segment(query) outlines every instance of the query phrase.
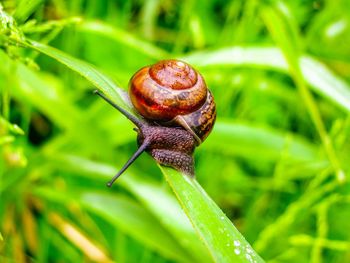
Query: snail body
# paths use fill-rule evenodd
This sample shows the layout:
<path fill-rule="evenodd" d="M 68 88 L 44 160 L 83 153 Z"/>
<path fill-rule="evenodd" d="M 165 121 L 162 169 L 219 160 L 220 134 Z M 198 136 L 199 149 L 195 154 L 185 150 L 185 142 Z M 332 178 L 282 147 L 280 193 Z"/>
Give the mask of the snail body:
<path fill-rule="evenodd" d="M 190 176 L 194 176 L 194 166 L 193 153 L 196 147 L 204 141 L 211 131 L 215 122 L 216 116 L 216 109 L 214 99 L 211 92 L 208 89 L 202 76 L 194 69 L 186 63 L 178 60 L 164 60 L 152 65 L 141 69 L 132 76 L 129 85 L 129 96 L 136 112 L 143 117 L 140 119 L 133 116 L 112 102 L 101 93 L 95 92 L 121 112 L 137 126 L 136 130 L 138 134 L 137 139 L 139 147 L 135 153 L 111 181 L 106 185 L 111 186 L 114 182 L 140 154 L 144 151 L 148 152 L 160 165 L 170 166 Z"/>
<path fill-rule="evenodd" d="M 194 176 L 194 166 L 193 153 L 196 146 L 196 141 L 191 133 L 181 128 L 160 126 L 147 126 L 142 128 L 138 134 L 137 142 L 140 147 L 146 143 L 149 144 L 145 151 L 149 153 L 157 162 L 165 166 L 170 166 L 188 175 Z"/>

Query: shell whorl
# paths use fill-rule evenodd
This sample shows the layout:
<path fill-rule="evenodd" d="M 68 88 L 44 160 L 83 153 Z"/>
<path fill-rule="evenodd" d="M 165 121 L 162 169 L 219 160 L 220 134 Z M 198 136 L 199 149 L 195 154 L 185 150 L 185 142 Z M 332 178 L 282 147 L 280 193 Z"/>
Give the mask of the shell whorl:
<path fill-rule="evenodd" d="M 151 66 L 142 68 L 132 78 L 129 85 L 129 93 L 132 103 L 140 114 L 147 119 L 161 121 L 161 122 L 168 121 L 179 115 L 186 115 L 199 109 L 205 103 L 207 95 L 207 88 L 202 76 L 190 66 L 182 61 L 174 60 L 163 60 Z"/>

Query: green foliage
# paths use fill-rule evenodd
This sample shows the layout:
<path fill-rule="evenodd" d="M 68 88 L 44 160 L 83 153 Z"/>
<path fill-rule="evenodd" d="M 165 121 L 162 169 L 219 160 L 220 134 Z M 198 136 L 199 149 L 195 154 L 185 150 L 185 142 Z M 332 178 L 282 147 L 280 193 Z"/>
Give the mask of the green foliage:
<path fill-rule="evenodd" d="M 203 1 L 91 1 L 4 0 L 0 6 L 0 261 L 81 262 L 261 262 L 255 251 L 268 262 L 349 262 L 350 236 L 348 230 L 349 205 L 350 118 L 350 18 L 348 1 Z M 153 160 L 145 154 L 119 179 L 112 189 L 106 189 L 105 183 L 129 157 L 136 147 L 132 123 L 91 93 L 97 87 L 125 110 L 132 112 L 125 91 L 129 79 L 138 68 L 161 59 L 176 57 L 187 61 L 200 70 L 214 94 L 217 103 L 218 119 L 213 132 L 195 152 L 197 182 L 169 168 L 158 168 Z"/>

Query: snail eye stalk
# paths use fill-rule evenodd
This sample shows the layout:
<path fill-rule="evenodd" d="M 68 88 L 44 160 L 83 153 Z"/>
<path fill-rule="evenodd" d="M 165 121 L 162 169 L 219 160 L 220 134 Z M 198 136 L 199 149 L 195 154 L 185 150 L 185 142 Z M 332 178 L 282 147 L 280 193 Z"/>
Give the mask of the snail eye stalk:
<path fill-rule="evenodd" d="M 111 187 L 113 184 L 128 167 L 146 150 L 149 145 L 149 143 L 146 139 L 133 155 L 126 163 L 121 169 L 107 184 L 108 187 Z M 125 116 L 137 126 L 138 128 L 133 129 L 139 132 L 139 128 L 143 127 L 144 124 L 136 117 L 132 115 L 128 112 L 113 102 L 102 93 L 95 89 L 94 93 L 98 95 L 107 102 L 115 108 Z"/>
<path fill-rule="evenodd" d="M 137 150 L 133 155 L 125 164 L 121 169 L 107 184 L 108 187 L 111 187 L 113 184 L 119 177 L 134 161 L 146 150 L 149 145 L 150 144 L 146 141 L 143 142 L 143 143 Z"/>
<path fill-rule="evenodd" d="M 94 90 L 94 94 L 96 94 L 106 101 L 108 103 L 115 108 L 121 113 L 125 116 L 131 121 L 138 127 L 141 127 L 143 124 L 138 118 L 132 115 L 128 112 L 113 102 L 102 93 L 100 91 L 96 90 Z"/>

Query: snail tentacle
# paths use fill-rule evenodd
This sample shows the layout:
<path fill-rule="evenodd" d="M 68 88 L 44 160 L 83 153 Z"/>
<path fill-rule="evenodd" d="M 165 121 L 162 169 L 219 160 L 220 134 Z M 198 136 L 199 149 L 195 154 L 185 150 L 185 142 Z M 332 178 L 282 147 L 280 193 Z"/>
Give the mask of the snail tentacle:
<path fill-rule="evenodd" d="M 113 102 L 107 97 L 106 98 L 105 94 L 104 94 L 97 90 L 94 90 L 94 94 L 96 94 L 106 101 L 107 102 L 125 116 L 131 121 L 138 127 L 140 127 L 145 124 L 139 119 L 133 115 L 129 113 L 129 112 L 122 108 L 118 105 Z"/>
<path fill-rule="evenodd" d="M 146 141 L 146 139 L 143 143 L 137 150 L 133 155 L 124 165 L 120 170 L 106 185 L 109 187 L 111 187 L 115 181 L 115 180 L 119 178 L 119 177 L 134 161 L 146 150 L 149 145 L 149 141 Z"/>

